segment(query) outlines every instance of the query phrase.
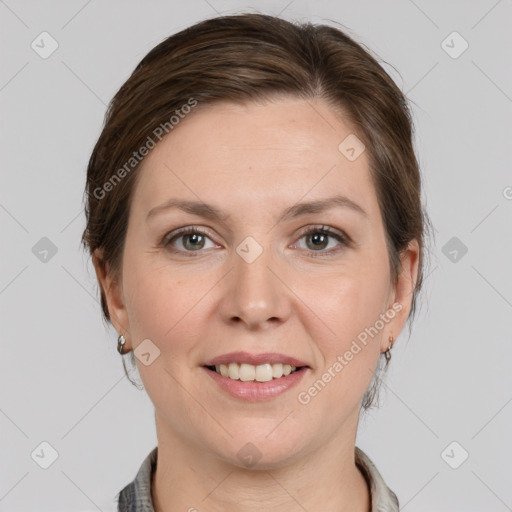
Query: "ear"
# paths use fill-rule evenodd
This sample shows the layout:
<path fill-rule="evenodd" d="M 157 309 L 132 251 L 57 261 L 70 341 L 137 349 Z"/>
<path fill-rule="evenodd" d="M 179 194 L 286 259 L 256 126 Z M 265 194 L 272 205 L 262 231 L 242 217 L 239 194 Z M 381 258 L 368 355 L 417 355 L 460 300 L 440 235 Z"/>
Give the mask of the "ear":
<path fill-rule="evenodd" d="M 128 338 L 129 330 L 129 325 L 127 312 L 125 308 L 122 288 L 121 284 L 113 274 L 107 263 L 105 263 L 102 250 L 96 249 L 92 256 L 93 263 L 98 281 L 106 301 L 111 321 L 118 334 L 122 334 L 128 339 L 124 349 L 129 350 L 129 342 Z"/>
<path fill-rule="evenodd" d="M 389 337 L 392 336 L 396 339 L 404 327 L 411 309 L 413 294 L 417 280 L 419 267 L 419 244 L 415 238 L 408 245 L 400 254 L 400 265 L 398 278 L 396 284 L 394 284 L 390 299 L 389 308 L 397 312 L 392 321 L 387 325 L 387 329 L 382 341 L 381 351 L 386 351 L 389 346 Z"/>

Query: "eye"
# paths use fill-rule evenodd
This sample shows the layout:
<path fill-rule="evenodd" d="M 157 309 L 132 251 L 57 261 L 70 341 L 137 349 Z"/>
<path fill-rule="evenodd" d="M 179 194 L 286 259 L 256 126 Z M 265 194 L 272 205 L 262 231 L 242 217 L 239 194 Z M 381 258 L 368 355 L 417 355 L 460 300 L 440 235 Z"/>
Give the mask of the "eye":
<path fill-rule="evenodd" d="M 303 232 L 299 240 L 306 239 L 306 247 L 298 247 L 304 250 L 311 256 L 327 256 L 332 255 L 345 247 L 350 245 L 350 238 L 341 232 L 336 231 L 327 226 L 311 227 Z M 188 227 L 166 234 L 160 245 L 173 253 L 188 253 L 189 256 L 197 256 L 193 253 L 200 253 L 204 249 L 217 246 L 213 243 L 208 233 L 197 227 Z M 330 250 L 325 250 L 334 239 L 337 243 L 331 244 Z M 208 240 L 212 244 L 210 247 L 206 246 Z"/>
<path fill-rule="evenodd" d="M 207 233 L 197 228 L 189 227 L 172 233 L 165 236 L 162 242 L 162 246 L 173 252 L 199 252 L 205 248 L 205 244 L 207 240 L 211 240 Z M 177 250 L 173 249 L 175 241 L 179 242 Z"/>
<path fill-rule="evenodd" d="M 299 240 L 306 239 L 306 246 L 305 250 L 312 256 L 323 255 L 330 255 L 333 253 L 337 253 L 343 247 L 349 245 L 349 240 L 347 236 L 332 229 L 326 226 L 316 227 L 308 228 L 302 235 Z M 339 242 L 331 245 L 331 250 L 323 250 L 330 246 L 329 245 L 329 239 L 333 239 Z"/>

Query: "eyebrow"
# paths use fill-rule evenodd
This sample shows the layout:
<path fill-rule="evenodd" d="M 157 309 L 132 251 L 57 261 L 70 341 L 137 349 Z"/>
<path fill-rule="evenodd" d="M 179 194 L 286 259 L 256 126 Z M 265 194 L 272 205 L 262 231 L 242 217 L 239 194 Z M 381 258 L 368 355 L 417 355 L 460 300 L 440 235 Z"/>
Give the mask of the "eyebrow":
<path fill-rule="evenodd" d="M 343 195 L 337 195 L 323 199 L 307 202 L 300 202 L 284 210 L 277 221 L 278 222 L 284 221 L 307 214 L 318 213 L 336 207 L 348 208 L 366 217 L 367 213 L 360 205 Z M 146 216 L 146 220 L 167 209 L 177 208 L 185 212 L 220 222 L 224 224 L 230 217 L 230 215 L 214 206 L 200 201 L 185 200 L 172 198 L 151 209 Z"/>

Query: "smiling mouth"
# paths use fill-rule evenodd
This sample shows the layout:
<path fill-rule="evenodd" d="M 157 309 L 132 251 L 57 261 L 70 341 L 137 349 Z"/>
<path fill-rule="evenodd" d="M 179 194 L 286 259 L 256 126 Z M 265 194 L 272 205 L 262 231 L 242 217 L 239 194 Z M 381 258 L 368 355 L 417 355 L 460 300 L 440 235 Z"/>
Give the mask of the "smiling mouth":
<path fill-rule="evenodd" d="M 206 366 L 205 368 L 231 380 L 238 380 L 246 382 L 267 382 L 285 377 L 306 367 L 297 367 L 286 364 L 279 363 L 275 364 L 265 363 L 267 364 L 253 365 L 244 363 L 240 364 L 233 362 L 234 363 Z"/>

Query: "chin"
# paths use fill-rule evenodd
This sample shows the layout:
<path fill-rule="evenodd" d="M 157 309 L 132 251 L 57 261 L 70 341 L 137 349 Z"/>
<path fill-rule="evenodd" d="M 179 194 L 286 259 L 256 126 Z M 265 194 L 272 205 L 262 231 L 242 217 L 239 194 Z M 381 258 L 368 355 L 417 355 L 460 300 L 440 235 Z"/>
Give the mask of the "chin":
<path fill-rule="evenodd" d="M 269 434 L 272 430 L 271 428 L 264 433 L 255 434 L 254 430 L 245 429 L 245 432 L 238 430 L 233 438 L 226 440 L 229 444 L 219 453 L 219 444 L 216 445 L 215 450 L 220 458 L 232 465 L 253 470 L 270 470 L 286 466 L 292 461 L 298 457 L 303 449 L 305 442 L 301 435 L 293 436 L 288 431 L 285 435 L 280 435 L 276 432 Z M 277 423 L 273 422 L 273 429 Z"/>

